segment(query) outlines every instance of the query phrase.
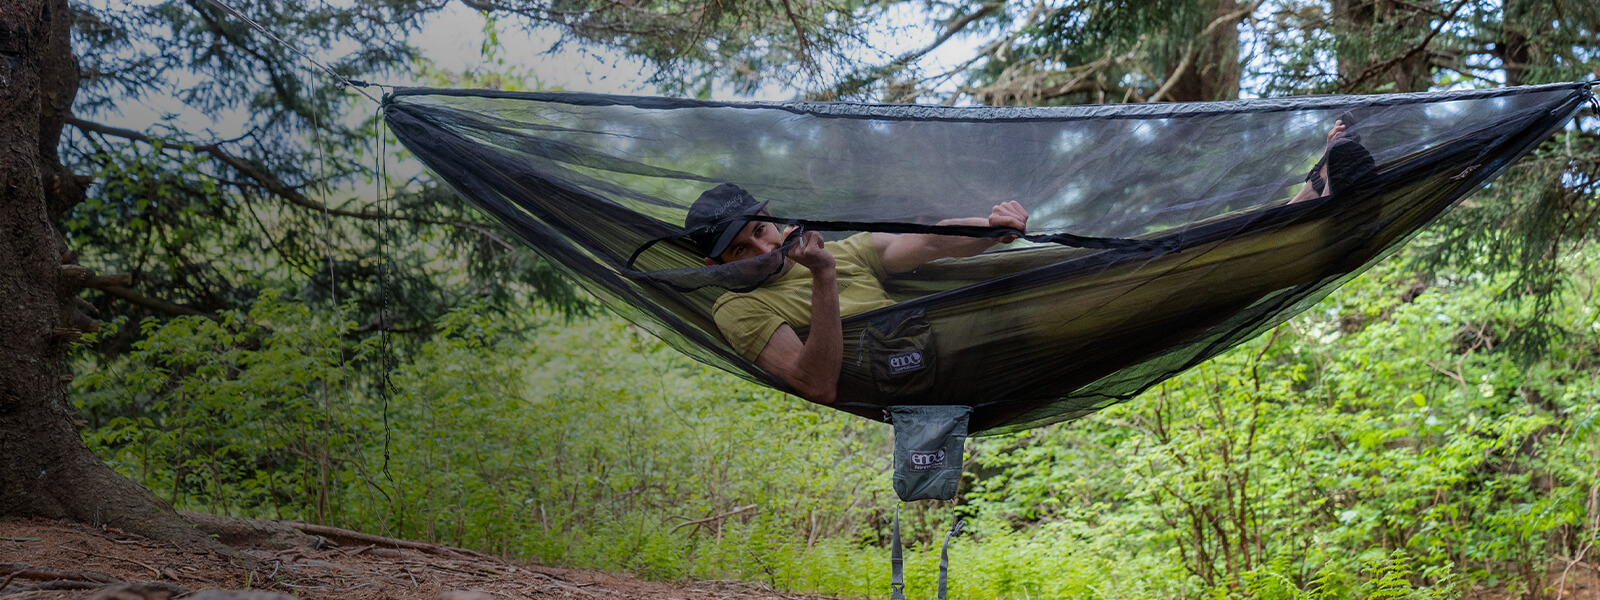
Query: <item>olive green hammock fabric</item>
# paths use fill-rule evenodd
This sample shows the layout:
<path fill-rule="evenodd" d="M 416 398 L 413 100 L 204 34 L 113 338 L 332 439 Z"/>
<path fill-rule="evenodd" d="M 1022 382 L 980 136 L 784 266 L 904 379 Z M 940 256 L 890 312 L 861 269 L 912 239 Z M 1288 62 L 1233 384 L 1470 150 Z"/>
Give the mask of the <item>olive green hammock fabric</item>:
<path fill-rule="evenodd" d="M 1369 96 L 1328 96 L 1207 103 L 1021 108 L 898 106 L 844 103 L 736 103 L 586 94 L 403 89 L 385 98 L 384 115 L 398 138 L 447 184 L 492 215 L 617 312 L 699 360 L 783 390 L 789 386 L 732 351 L 713 321 L 712 306 L 721 295 L 758 286 L 773 273 L 751 269 L 752 260 L 708 268 L 684 236 L 685 211 L 701 193 L 725 182 L 740 185 L 783 221 L 829 232 L 833 239 L 863 231 L 1003 235 L 989 228 L 937 229 L 931 225 L 947 218 L 986 216 L 993 204 L 1015 200 L 1030 210 L 1029 239 L 968 258 L 938 260 L 883 282 L 898 304 L 844 318 L 845 353 L 836 408 L 878 420 L 891 405 L 970 405 L 972 433 L 1002 433 L 1072 419 L 1121 401 L 1284 322 L 1369 266 L 1565 125 L 1591 97 L 1589 82 L 1503 89 Z M 1331 151 L 1328 196 L 1287 203 L 1326 154 L 1327 132 L 1341 118 L 1350 126 L 1343 156 Z"/>

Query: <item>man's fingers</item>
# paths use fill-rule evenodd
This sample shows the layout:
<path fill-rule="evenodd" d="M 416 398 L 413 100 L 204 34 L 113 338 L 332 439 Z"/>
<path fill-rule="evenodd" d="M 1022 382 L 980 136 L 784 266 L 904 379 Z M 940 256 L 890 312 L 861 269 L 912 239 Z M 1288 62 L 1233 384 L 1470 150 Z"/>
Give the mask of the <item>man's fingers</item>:
<path fill-rule="evenodd" d="M 801 235 L 800 243 L 791 251 L 791 256 L 803 256 L 822 251 L 824 241 L 820 233 L 813 231 L 807 231 Z"/>
<path fill-rule="evenodd" d="M 993 206 L 989 220 L 989 226 L 1004 227 L 1026 231 L 1027 212 L 1020 203 L 1013 201 L 1009 201 Z M 1018 236 L 1008 235 L 999 239 L 1000 243 L 1010 243 L 1016 240 Z"/>

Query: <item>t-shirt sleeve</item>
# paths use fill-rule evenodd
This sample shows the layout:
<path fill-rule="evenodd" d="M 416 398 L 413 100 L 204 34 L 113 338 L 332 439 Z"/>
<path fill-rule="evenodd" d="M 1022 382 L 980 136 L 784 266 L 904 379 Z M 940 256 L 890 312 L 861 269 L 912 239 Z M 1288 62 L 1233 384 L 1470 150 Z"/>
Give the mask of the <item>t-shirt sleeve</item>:
<path fill-rule="evenodd" d="M 780 326 L 784 324 L 784 320 L 774 311 L 761 302 L 750 297 L 733 297 L 718 303 L 714 312 L 715 323 L 729 343 L 741 356 L 750 361 L 754 361 Z"/>
<path fill-rule="evenodd" d="M 831 249 L 835 256 L 836 260 L 846 260 L 861 266 L 869 271 L 875 278 L 882 280 L 887 278 L 888 274 L 881 262 L 881 257 L 873 243 L 871 232 L 864 232 L 849 237 L 838 242 L 836 247 Z"/>

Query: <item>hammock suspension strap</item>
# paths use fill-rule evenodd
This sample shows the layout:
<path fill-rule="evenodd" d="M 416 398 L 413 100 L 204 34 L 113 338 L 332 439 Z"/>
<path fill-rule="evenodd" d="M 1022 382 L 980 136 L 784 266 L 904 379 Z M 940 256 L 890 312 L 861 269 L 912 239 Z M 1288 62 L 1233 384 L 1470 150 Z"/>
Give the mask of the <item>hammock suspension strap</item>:
<path fill-rule="evenodd" d="M 890 600 L 905 600 L 904 589 L 903 554 L 900 530 L 900 509 L 905 503 L 897 503 L 892 530 L 891 567 L 892 567 Z M 949 559 L 948 554 L 949 545 L 952 538 L 960 534 L 967 523 L 957 515 L 953 515 L 951 529 L 946 533 L 941 548 L 937 586 L 937 600 L 947 600 Z"/>
<path fill-rule="evenodd" d="M 941 556 L 938 579 L 938 591 L 937 596 L 938 600 L 946 600 L 948 565 L 949 567 L 948 552 L 950 540 L 962 531 L 966 523 L 957 516 L 953 516 L 952 528 L 946 534 L 941 551 Z"/>
<path fill-rule="evenodd" d="M 904 503 L 897 503 L 892 527 L 891 566 L 892 567 L 890 600 L 905 600 L 902 547 L 900 531 L 900 510 Z"/>

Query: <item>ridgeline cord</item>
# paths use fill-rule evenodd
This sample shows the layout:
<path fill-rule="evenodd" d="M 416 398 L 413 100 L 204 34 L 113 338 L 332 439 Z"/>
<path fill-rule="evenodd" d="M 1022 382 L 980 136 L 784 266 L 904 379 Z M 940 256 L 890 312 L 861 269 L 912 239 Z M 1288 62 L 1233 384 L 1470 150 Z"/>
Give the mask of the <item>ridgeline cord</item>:
<path fill-rule="evenodd" d="M 381 369 L 380 379 L 384 435 L 382 472 L 391 485 L 395 483 L 389 468 L 390 458 L 391 430 L 389 419 L 390 400 L 394 392 L 392 373 L 397 366 L 392 346 L 393 323 L 390 310 L 389 293 L 394 260 L 386 255 L 393 229 L 392 223 L 385 219 L 378 237 L 378 255 L 387 259 L 381 261 L 378 271 L 380 303 L 379 318 L 380 335 Z M 375 155 L 374 184 L 377 203 L 381 206 L 385 200 L 395 201 L 388 193 L 386 162 L 384 158 L 387 151 L 387 124 L 379 118 Z"/>
<path fill-rule="evenodd" d="M 336 355 L 341 378 L 339 394 L 349 400 L 348 380 L 349 366 L 344 358 L 343 335 L 345 324 L 344 311 L 339 299 L 333 228 L 329 206 L 327 154 L 321 127 L 322 118 L 316 102 L 312 102 L 310 112 L 312 140 L 317 156 L 317 180 L 314 189 L 319 190 L 325 236 L 325 258 L 328 264 L 330 300 L 335 318 L 335 336 L 333 350 Z M 324 420 L 325 436 L 327 424 L 332 422 L 332 408 L 329 395 L 327 378 L 322 378 L 322 390 L 324 410 L 329 413 Z"/>
<path fill-rule="evenodd" d="M 353 87 L 356 91 L 374 102 L 381 102 L 361 88 L 377 85 L 363 81 L 351 79 L 340 74 L 296 47 L 280 38 L 261 25 L 220 0 L 205 0 L 210 4 L 227 13 L 234 18 L 240 20 L 267 37 L 288 49 L 307 61 L 326 72 L 338 81 L 342 86 Z"/>
<path fill-rule="evenodd" d="M 385 266 L 379 267 L 381 349 L 382 353 L 381 370 L 382 419 L 384 432 L 382 473 L 392 486 L 394 482 L 389 466 L 392 433 L 389 421 L 390 400 L 395 390 L 391 375 L 396 366 L 391 344 L 392 319 L 389 307 L 389 287 L 393 265 L 385 260 Z M 206 2 L 242 22 L 326 73 L 337 81 L 341 87 L 349 87 L 382 107 L 383 102 L 361 88 L 383 86 L 345 76 L 274 34 L 262 25 L 220 0 L 206 0 Z M 317 147 L 320 168 L 323 172 L 318 184 L 323 192 L 323 215 L 328 250 L 331 296 L 336 312 L 343 321 L 343 311 L 339 305 L 335 262 L 332 254 L 333 240 L 331 217 L 327 203 L 326 172 L 326 155 L 321 140 L 318 113 L 313 102 L 312 112 L 313 142 Z M 377 202 L 381 205 L 387 194 L 387 166 L 383 156 L 386 151 L 386 124 L 380 117 L 374 173 Z M 385 223 L 378 237 L 379 255 L 384 255 L 387 237 L 392 234 L 392 227 Z M 341 322 L 339 332 L 339 360 L 342 371 L 348 371 L 342 348 L 343 326 Z M 324 399 L 326 403 L 326 382 L 324 382 Z"/>

